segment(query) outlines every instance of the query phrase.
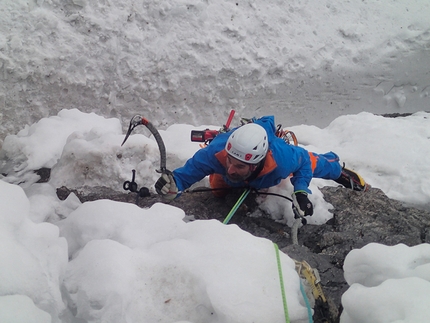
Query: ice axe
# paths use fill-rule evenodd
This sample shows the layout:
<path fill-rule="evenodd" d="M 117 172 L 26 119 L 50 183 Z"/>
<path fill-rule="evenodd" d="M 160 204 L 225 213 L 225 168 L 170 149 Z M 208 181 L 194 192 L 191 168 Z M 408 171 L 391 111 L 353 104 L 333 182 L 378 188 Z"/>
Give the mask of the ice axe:
<path fill-rule="evenodd" d="M 166 152 L 164 143 L 161 136 L 158 131 L 150 121 L 143 117 L 139 115 L 135 115 L 131 120 L 125 137 L 123 143 L 122 141 L 121 147 L 126 142 L 132 132 L 137 126 L 142 125 L 146 126 L 154 136 L 158 145 L 160 153 L 160 169 L 155 171 L 161 173 L 172 174 L 166 167 Z M 123 186 L 124 190 L 129 190 L 132 192 L 137 192 L 138 194 L 136 198 L 136 204 L 138 204 L 138 198 L 150 196 L 148 188 L 143 187 L 138 191 L 137 184 L 135 181 L 135 175 L 136 171 L 133 169 L 132 180 L 130 181 L 126 181 Z"/>
<path fill-rule="evenodd" d="M 166 168 L 166 151 L 164 143 L 161 136 L 158 131 L 150 121 L 140 115 L 136 115 L 131 119 L 127 133 L 123 142 L 121 146 L 125 143 L 134 129 L 139 125 L 143 125 L 147 127 L 154 137 L 158 145 L 160 153 L 160 169 L 155 171 L 159 173 L 164 173 L 168 174 L 172 173 Z"/>

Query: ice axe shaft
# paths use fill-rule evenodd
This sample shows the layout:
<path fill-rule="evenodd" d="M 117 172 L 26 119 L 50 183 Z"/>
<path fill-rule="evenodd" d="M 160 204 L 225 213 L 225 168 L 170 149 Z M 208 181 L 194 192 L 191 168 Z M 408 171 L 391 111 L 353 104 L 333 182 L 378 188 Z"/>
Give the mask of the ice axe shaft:
<path fill-rule="evenodd" d="M 164 143 L 161 136 L 158 131 L 155 127 L 150 121 L 143 117 L 139 115 L 135 115 L 131 120 L 126 136 L 121 146 L 125 143 L 136 126 L 143 125 L 147 127 L 154 137 L 156 141 L 159 148 L 160 154 L 160 169 L 156 172 L 163 173 L 171 173 L 166 167 L 166 151 Z"/>

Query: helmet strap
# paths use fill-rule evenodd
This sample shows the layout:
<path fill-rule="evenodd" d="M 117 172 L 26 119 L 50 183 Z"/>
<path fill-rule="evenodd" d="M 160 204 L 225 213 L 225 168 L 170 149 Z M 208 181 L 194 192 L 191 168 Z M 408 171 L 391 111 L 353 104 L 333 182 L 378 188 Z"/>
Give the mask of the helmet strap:
<path fill-rule="evenodd" d="M 265 156 L 258 164 L 250 164 L 250 169 L 252 173 L 251 174 L 246 180 L 249 182 L 253 180 L 258 177 L 258 176 L 264 167 L 264 166 L 266 158 Z"/>

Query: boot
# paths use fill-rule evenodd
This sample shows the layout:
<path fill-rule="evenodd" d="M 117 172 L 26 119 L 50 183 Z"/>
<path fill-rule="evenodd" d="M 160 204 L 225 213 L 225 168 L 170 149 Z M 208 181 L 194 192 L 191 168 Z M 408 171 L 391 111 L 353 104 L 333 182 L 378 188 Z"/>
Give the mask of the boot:
<path fill-rule="evenodd" d="M 334 181 L 342 185 L 347 188 L 352 189 L 356 191 L 366 191 L 368 190 L 370 186 L 362 179 L 360 175 L 355 172 L 344 167 L 343 166 L 342 171 L 340 177 Z"/>

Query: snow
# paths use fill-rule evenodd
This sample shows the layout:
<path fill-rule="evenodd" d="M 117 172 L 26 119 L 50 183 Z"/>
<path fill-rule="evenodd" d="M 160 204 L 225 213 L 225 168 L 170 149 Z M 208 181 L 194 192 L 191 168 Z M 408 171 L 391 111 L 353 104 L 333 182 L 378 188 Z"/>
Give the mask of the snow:
<path fill-rule="evenodd" d="M 116 1 L 98 0 L 63 1 L 59 0 L 3 0 L 0 6 L 0 107 L 2 120 L 14 120 L 14 123 L 0 123 L 0 138 L 16 133 L 26 125 L 56 114 L 63 109 L 78 108 L 84 112 L 100 112 L 103 116 L 119 118 L 123 123 L 136 113 L 151 115 L 156 126 L 163 128 L 175 123 L 199 124 L 219 124 L 233 107 L 242 115 L 275 114 L 290 125 L 306 123 L 324 127 L 339 115 L 369 111 L 376 113 L 409 112 L 429 110 L 429 76 L 430 56 L 428 52 L 430 3 L 421 0 L 311 1 L 226 1 L 120 0 Z M 200 115 L 195 110 L 205 110 Z"/>
<path fill-rule="evenodd" d="M 61 185 L 80 189 L 85 186 L 106 185 L 120 191 L 124 181 L 130 179 L 131 169 L 136 168 L 136 182 L 154 191 L 153 185 L 158 176 L 159 152 L 154 138 L 136 131 L 124 145 L 118 119 L 108 119 L 76 110 L 63 110 L 56 116 L 43 119 L 14 135 L 6 137 L 1 154 L 14 157 L 7 162 L 12 175 L 4 177 L 0 183 L 2 264 L 1 273 L 4 304 L 11 302 L 10 295 L 16 295 L 16 307 L 8 307 L 8 315 L 32 313 L 40 309 L 51 315 L 53 322 L 102 322 L 138 321 L 143 317 L 146 321 L 177 322 L 184 320 L 191 322 L 282 322 L 284 318 L 274 247 L 270 241 L 250 235 L 235 225 L 226 225 L 214 220 L 185 222 L 186 214 L 180 209 L 159 202 L 148 209 L 141 209 L 135 205 L 105 200 L 81 203 L 73 193 L 64 202 L 58 199 L 54 190 Z M 326 128 L 304 125 L 291 127 L 304 147 L 310 150 L 323 152 L 330 147 L 349 165 L 357 169 L 371 185 L 382 189 L 391 197 L 426 209 L 430 203 L 430 185 L 422 175 L 430 170 L 420 156 L 430 155 L 430 146 L 423 143 L 430 138 L 430 113 L 422 112 L 400 118 L 385 118 L 364 112 L 357 115 L 348 115 L 337 118 Z M 340 322 L 361 322 L 371 317 L 377 322 L 389 322 L 401 318 L 406 322 L 424 322 L 430 314 L 426 304 L 430 290 L 430 247 L 427 243 L 412 247 L 371 244 L 357 250 L 352 250 L 344 261 L 345 278 L 351 286 L 342 297 L 344 309 Z M 167 165 L 181 164 L 201 147 L 189 140 L 190 130 L 211 127 L 176 124 L 161 132 L 168 154 Z M 300 289 L 300 280 L 295 270 L 294 261 L 285 254 L 281 254 L 283 274 L 291 322 L 307 322 L 307 310 Z M 323 200 L 319 187 L 335 183 L 315 178 L 311 185 L 315 214 L 308 221 L 315 224 L 325 223 L 331 216 L 329 204 Z M 260 207 L 275 219 L 291 226 L 294 220 L 290 205 L 283 199 L 270 196 L 260 202 Z M 34 173 L 38 168 L 52 166 L 52 177 L 48 183 L 37 183 L 39 176 Z M 293 188 L 287 179 L 270 191 L 289 196 Z M 71 132 L 71 119 L 81 126 Z M 44 315 L 38 322 L 49 322 Z M 364 130 L 357 135 L 356 128 Z"/>
<path fill-rule="evenodd" d="M 135 168 L 136 182 L 151 189 L 158 177 L 159 155 L 157 144 L 144 127 L 138 128 L 121 148 L 128 122 L 134 114 L 142 114 L 158 127 L 167 148 L 167 167 L 174 170 L 201 147 L 189 141 L 191 129 L 219 129 L 233 107 L 237 111 L 232 125 L 239 125 L 239 118 L 274 114 L 277 122 L 297 135 L 300 145 L 313 152 L 335 151 L 347 165 L 360 173 L 368 183 L 403 203 L 430 210 L 429 164 L 430 144 L 429 86 L 430 4 L 423 1 L 253 1 L 111 1 L 5 0 L 0 3 L 0 174 L 8 174 L 0 179 L 0 322 L 56 322 L 67 323 L 100 322 L 203 322 L 224 323 L 285 321 L 274 245 L 268 240 L 254 237 L 235 226 L 213 221 L 190 221 L 181 209 L 159 203 L 148 209 L 108 200 L 81 203 L 73 193 L 64 201 L 59 200 L 54 189 L 64 185 L 70 188 L 103 185 L 119 190 Z M 426 244 L 411 247 L 370 244 L 347 254 L 344 269 L 349 288 L 343 296 L 341 323 L 376 322 L 428 322 L 430 245 Z M 295 323 L 309 321 L 293 259 L 282 252 L 280 256 L 290 319 Z M 294 218 L 288 201 L 270 195 L 260 201 L 260 208 L 278 221 L 291 226 Z M 335 183 L 315 178 L 311 185 L 315 213 L 307 222 L 321 225 L 333 216 L 318 187 Z M 52 169 L 49 183 L 37 183 L 40 177 L 34 171 L 44 167 Z M 270 191 L 290 196 L 291 186 L 287 179 Z M 378 113 L 414 113 L 400 118 L 383 118 Z"/>
<path fill-rule="evenodd" d="M 426 322 L 430 315 L 417 309 L 426 307 L 430 299 L 428 292 L 430 288 L 429 276 L 430 270 L 430 244 L 425 244 L 408 247 L 402 244 L 390 247 L 371 243 L 358 250 L 352 250 L 348 255 L 344 263 L 345 277 L 350 287 L 342 297 L 342 303 L 347 309 L 342 318 L 342 323 L 362 322 L 365 317 L 372 322 Z M 407 297 L 398 297 L 404 290 Z"/>

